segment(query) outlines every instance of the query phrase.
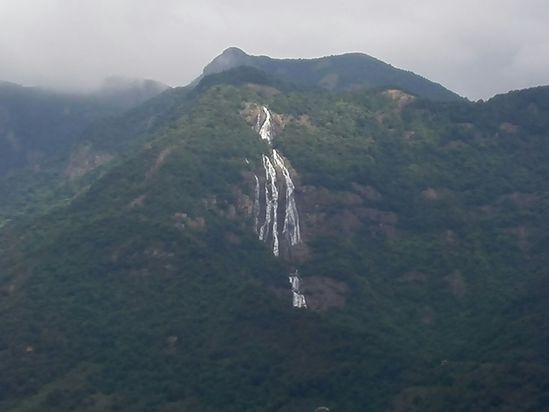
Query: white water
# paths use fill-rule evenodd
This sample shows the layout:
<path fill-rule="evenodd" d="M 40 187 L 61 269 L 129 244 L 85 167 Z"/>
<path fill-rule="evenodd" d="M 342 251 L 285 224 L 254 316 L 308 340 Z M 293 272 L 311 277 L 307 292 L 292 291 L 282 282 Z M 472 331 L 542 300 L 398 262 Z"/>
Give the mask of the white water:
<path fill-rule="evenodd" d="M 263 155 L 263 163 L 265 171 L 265 190 L 266 202 L 265 221 L 260 230 L 259 236 L 260 240 L 268 241 L 269 230 L 272 226 L 272 234 L 273 254 L 278 257 L 279 253 L 278 228 L 278 199 L 277 176 L 276 170 L 271 161 L 266 155 Z"/>
<path fill-rule="evenodd" d="M 265 119 L 261 127 L 258 127 L 260 122 L 260 113 L 258 116 L 256 127 L 260 136 L 263 140 L 267 140 L 270 145 L 272 142 L 272 128 L 271 115 L 269 110 L 265 107 L 263 107 L 263 111 L 265 115 Z"/>
<path fill-rule="evenodd" d="M 255 188 L 255 195 L 253 207 L 254 219 L 254 227 L 256 231 L 256 233 L 259 229 L 259 225 L 260 203 L 260 184 L 258 176 L 254 174 L 255 182 L 256 183 Z"/>
<path fill-rule="evenodd" d="M 301 238 L 299 216 L 295 196 L 295 187 L 289 170 L 285 163 L 284 158 L 276 149 L 272 149 L 269 155 L 263 153 L 262 158 L 265 175 L 264 191 L 265 195 L 265 213 L 263 223 L 260 227 L 260 182 L 258 177 L 254 174 L 256 183 L 254 209 L 255 227 L 260 240 L 267 242 L 272 239 L 272 251 L 275 256 L 279 256 L 278 209 L 279 187 L 285 192 L 284 215 L 284 222 L 282 232 L 283 240 L 291 247 L 301 242 Z M 261 123 L 261 112 L 258 115 L 255 129 L 263 140 L 266 140 L 272 147 L 273 132 L 271 112 L 265 107 L 261 107 L 265 117 Z M 289 276 L 292 295 L 292 306 L 298 308 L 307 308 L 306 300 L 300 289 L 300 279 L 297 272 Z M 282 174 L 283 178 L 278 182 L 277 175 Z"/>
<path fill-rule="evenodd" d="M 307 308 L 305 296 L 301 293 L 300 286 L 300 279 L 298 275 L 297 270 L 295 273 L 289 276 L 289 282 L 291 286 L 292 296 L 292 303 L 293 307 L 300 308 Z"/>
<path fill-rule="evenodd" d="M 270 198 L 269 189 L 267 180 L 270 176 L 266 164 L 265 155 L 262 156 L 263 161 L 263 165 L 265 170 L 266 182 L 264 187 L 265 191 L 265 219 L 263 224 L 259 230 L 259 239 L 265 241 L 267 240 L 270 228 L 271 219 L 271 215 Z"/>
<path fill-rule="evenodd" d="M 299 243 L 301 239 L 300 233 L 299 216 L 297 209 L 294 193 L 295 187 L 290 175 L 289 171 L 285 165 L 282 157 L 275 148 L 273 151 L 273 159 L 276 165 L 281 170 L 285 180 L 286 190 L 285 219 L 284 218 L 283 234 L 291 246 L 293 246 Z"/>
<path fill-rule="evenodd" d="M 279 254 L 278 209 L 278 204 L 279 188 L 284 191 L 285 195 L 284 214 L 284 222 L 282 230 L 283 239 L 290 247 L 300 243 L 301 239 L 299 216 L 295 198 L 295 187 L 288 168 L 287 168 L 283 157 L 276 149 L 272 149 L 270 155 L 262 155 L 263 164 L 265 171 L 265 218 L 260 228 L 259 225 L 259 216 L 256 220 L 256 229 L 260 239 L 268 243 L 270 234 L 272 236 L 273 252 L 277 257 Z M 262 109 L 264 119 L 262 123 L 262 113 L 258 113 L 255 129 L 263 140 L 265 140 L 272 146 L 273 135 L 272 116 L 269 110 L 263 106 Z M 257 196 L 259 192 L 256 179 L 256 205 L 260 204 Z M 279 173 L 284 177 L 279 181 L 277 177 Z"/>

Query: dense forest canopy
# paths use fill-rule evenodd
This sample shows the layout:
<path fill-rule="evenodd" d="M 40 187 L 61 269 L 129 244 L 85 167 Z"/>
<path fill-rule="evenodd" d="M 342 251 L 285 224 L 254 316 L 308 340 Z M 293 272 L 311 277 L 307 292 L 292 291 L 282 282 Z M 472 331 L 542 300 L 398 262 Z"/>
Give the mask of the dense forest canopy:
<path fill-rule="evenodd" d="M 110 411 L 312 411 L 323 406 L 332 411 L 542 411 L 549 403 L 548 239 L 549 235 L 549 86 L 517 91 L 475 103 L 458 98 L 432 100 L 415 90 L 388 84 L 365 88 L 328 88 L 285 75 L 279 77 L 261 65 L 285 63 L 257 60 L 263 63 L 209 73 L 187 88 L 170 89 L 123 113 L 91 122 L 64 148 L 40 163 L 40 169 L 23 167 L 1 179 L 0 236 L 0 410 L 11 412 Z M 294 184 L 302 242 L 275 257 L 269 244 L 258 239 L 254 215 L 256 184 L 268 191 L 264 160 L 273 149 L 280 153 Z M 308 309 L 292 308 L 288 275 L 299 271 Z M 257 125 L 265 122 L 267 111 L 272 123 L 272 146 L 260 138 Z M 343 79 L 358 57 L 350 55 L 333 63 Z M 306 63 L 287 62 L 290 69 Z M 279 198 L 288 195 L 288 181 Z"/>

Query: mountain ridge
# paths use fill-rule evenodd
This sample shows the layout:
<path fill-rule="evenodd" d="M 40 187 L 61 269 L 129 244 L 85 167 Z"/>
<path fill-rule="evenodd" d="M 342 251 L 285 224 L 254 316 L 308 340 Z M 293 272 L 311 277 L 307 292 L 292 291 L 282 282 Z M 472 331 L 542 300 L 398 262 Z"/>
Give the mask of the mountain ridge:
<path fill-rule="evenodd" d="M 296 84 L 319 87 L 334 91 L 343 91 L 372 88 L 395 87 L 431 99 L 443 101 L 458 100 L 462 98 L 442 86 L 412 72 L 399 69 L 366 54 L 357 52 L 306 59 L 277 59 L 266 56 L 253 56 L 236 47 L 230 47 L 225 50 L 204 68 L 202 75 L 196 80 L 192 84 L 204 76 L 217 73 L 240 66 L 250 66 L 264 71 L 283 80 Z"/>
<path fill-rule="evenodd" d="M 549 88 L 531 89 L 476 103 L 463 100 L 437 102 L 394 89 L 332 91 L 319 87 L 296 87 L 260 69 L 241 66 L 204 77 L 198 87 L 171 89 L 118 117 L 93 126 L 78 143 L 88 145 L 91 155 L 110 153 L 112 161 L 74 179 L 75 189 L 59 206 L 0 227 L 0 409 L 10 412 L 108 412 L 250 411 L 297 412 L 321 410 L 354 411 L 542 410 L 546 406 L 549 371 L 547 299 L 549 258 L 546 252 L 548 225 Z M 286 220 L 289 234 L 299 224 L 299 235 L 275 248 L 275 232 L 283 239 Z M 304 297 L 295 308 L 295 292 Z M 299 270 L 299 285 L 290 277 Z"/>
<path fill-rule="evenodd" d="M 166 85 L 150 80 L 111 78 L 111 80 L 106 80 L 102 87 L 90 93 L 75 93 L 57 92 L 38 87 L 23 86 L 11 83 L 0 83 L 0 176 L 6 174 L 12 168 L 32 166 L 35 161 L 48 155 L 62 146 L 70 146 L 86 128 L 95 121 L 123 113 L 168 89 Z"/>

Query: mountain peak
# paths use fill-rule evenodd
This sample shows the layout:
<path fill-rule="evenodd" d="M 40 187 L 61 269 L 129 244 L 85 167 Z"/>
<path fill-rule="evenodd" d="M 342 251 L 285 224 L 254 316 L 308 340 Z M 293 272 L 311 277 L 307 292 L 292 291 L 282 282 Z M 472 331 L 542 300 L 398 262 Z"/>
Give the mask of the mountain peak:
<path fill-rule="evenodd" d="M 236 47 L 229 47 L 223 51 L 220 55 L 213 59 L 204 69 L 203 74 L 206 75 L 218 73 L 225 71 L 238 66 L 245 65 L 247 61 L 251 57 L 242 50 Z"/>
<path fill-rule="evenodd" d="M 373 57 L 362 53 L 353 53 L 310 59 L 278 59 L 265 56 L 253 56 L 236 47 L 230 47 L 225 50 L 205 67 L 202 75 L 193 83 L 195 84 L 205 76 L 220 73 L 241 66 L 248 66 L 264 72 L 268 75 L 276 77 L 280 81 L 307 87 L 318 87 L 334 91 L 347 91 L 361 89 L 384 88 L 398 88 L 416 95 L 434 100 L 444 100 L 449 101 L 461 99 L 458 95 L 440 85 L 411 72 L 399 69 Z"/>
<path fill-rule="evenodd" d="M 248 56 L 248 54 L 246 53 L 241 49 L 237 47 L 229 47 L 222 52 L 221 56 L 225 56 L 238 57 Z"/>

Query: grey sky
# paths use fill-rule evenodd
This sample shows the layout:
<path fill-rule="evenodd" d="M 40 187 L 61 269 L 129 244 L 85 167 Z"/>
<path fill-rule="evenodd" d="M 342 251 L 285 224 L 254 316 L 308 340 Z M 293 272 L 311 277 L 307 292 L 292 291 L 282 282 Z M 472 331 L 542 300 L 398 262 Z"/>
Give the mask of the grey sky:
<path fill-rule="evenodd" d="M 0 0 L 0 79 L 21 83 L 62 87 L 90 87 L 109 74 L 151 78 L 173 85 L 184 85 L 200 74 L 202 67 L 226 47 L 237 46 L 251 54 L 263 54 L 275 57 L 311 57 L 355 51 L 367 53 L 395 66 L 416 72 L 472 99 L 485 98 L 508 90 L 549 83 L 549 1 L 545 0 L 375 0 L 341 0 L 336 2 L 321 0 L 279 0 L 269 1 L 231 0 Z"/>

